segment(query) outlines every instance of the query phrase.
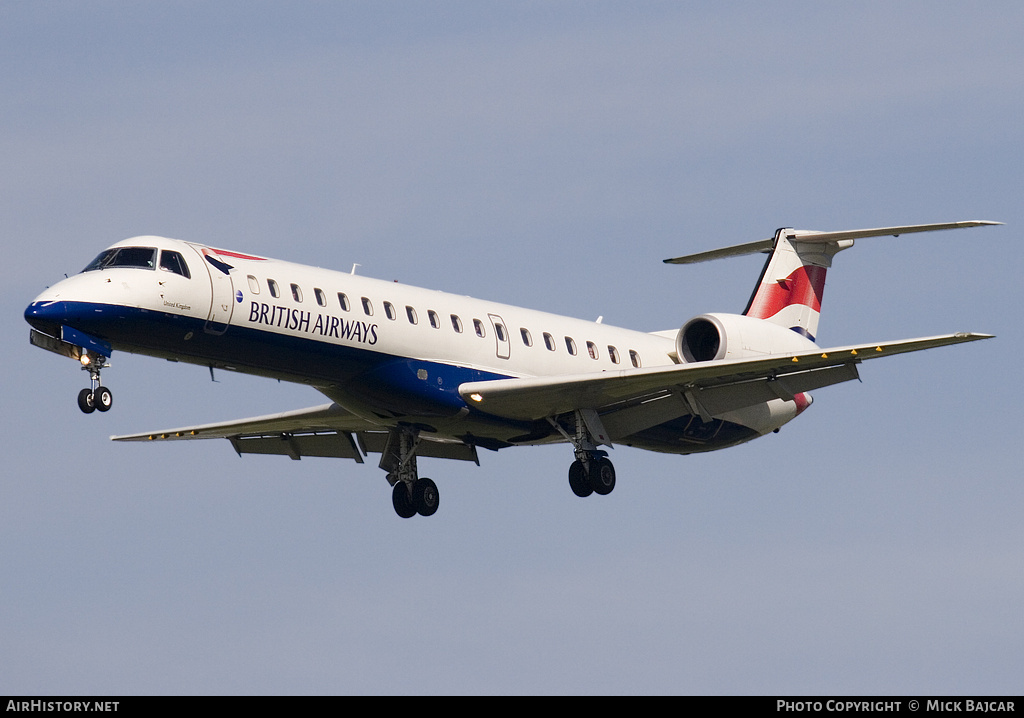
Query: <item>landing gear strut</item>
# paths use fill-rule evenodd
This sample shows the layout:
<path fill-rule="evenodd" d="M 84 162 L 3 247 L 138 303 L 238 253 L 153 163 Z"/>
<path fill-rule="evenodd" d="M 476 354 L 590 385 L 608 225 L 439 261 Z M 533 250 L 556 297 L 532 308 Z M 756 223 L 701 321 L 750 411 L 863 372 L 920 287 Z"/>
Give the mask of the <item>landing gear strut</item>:
<path fill-rule="evenodd" d="M 606 452 L 598 448 L 593 434 L 597 433 L 607 443 L 606 433 L 596 412 L 576 411 L 575 416 L 575 432 L 572 436 L 554 419 L 548 420 L 574 447 L 575 461 L 571 464 L 568 474 L 570 487 L 575 495 L 584 498 L 592 494 L 607 495 L 614 489 L 616 481 L 615 469 Z"/>
<path fill-rule="evenodd" d="M 419 441 L 419 430 L 409 426 L 401 426 L 391 430 L 380 463 L 380 468 L 388 472 L 387 478 L 392 487 L 392 499 L 395 512 L 402 518 L 410 518 L 416 515 L 427 516 L 433 515 L 439 507 L 439 492 L 435 483 L 429 478 L 419 478 L 415 454 Z"/>
<path fill-rule="evenodd" d="M 108 365 L 104 356 L 83 352 L 81 359 L 82 369 L 90 373 L 90 388 L 80 390 L 78 397 L 78 405 L 82 412 L 89 414 L 96 410 L 107 412 L 112 407 L 112 393 L 110 389 L 101 385 L 100 373 L 103 368 Z"/>

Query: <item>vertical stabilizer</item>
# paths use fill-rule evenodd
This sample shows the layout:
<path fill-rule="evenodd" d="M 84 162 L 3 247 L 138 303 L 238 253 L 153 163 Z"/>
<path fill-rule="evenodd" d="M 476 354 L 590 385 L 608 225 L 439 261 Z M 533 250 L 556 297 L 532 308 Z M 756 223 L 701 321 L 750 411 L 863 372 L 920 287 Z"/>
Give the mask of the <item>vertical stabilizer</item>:
<path fill-rule="evenodd" d="M 898 237 L 904 234 L 997 225 L 1001 222 L 981 220 L 970 220 L 947 223 L 936 223 L 824 232 L 784 228 L 777 231 L 774 238 L 666 259 L 668 264 L 690 264 L 754 253 L 770 253 L 744 314 L 786 327 L 814 340 L 817 333 L 826 274 L 836 253 L 853 245 L 855 239 L 886 236 Z"/>
<path fill-rule="evenodd" d="M 765 320 L 793 330 L 814 341 L 817 334 L 826 275 L 834 254 L 854 244 L 852 239 L 822 242 L 802 242 L 799 237 L 804 234 L 785 227 L 776 232 L 773 247 L 759 281 L 744 313 L 748 316 Z"/>

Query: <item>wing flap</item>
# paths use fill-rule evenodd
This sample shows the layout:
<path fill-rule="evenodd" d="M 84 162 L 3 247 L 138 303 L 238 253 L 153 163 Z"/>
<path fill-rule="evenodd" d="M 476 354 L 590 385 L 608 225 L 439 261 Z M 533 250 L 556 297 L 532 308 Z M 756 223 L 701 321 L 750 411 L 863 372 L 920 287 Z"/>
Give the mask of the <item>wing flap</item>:
<path fill-rule="evenodd" d="M 585 408 L 607 411 L 623 409 L 673 393 L 699 392 L 712 414 L 749 406 L 771 398 L 790 398 L 797 393 L 857 378 L 855 364 L 865 360 L 989 338 L 991 335 L 959 333 L 884 343 L 845 346 L 798 354 L 772 355 L 761 357 L 564 376 L 525 378 L 466 383 L 459 387 L 460 395 L 471 405 L 484 412 L 503 418 L 532 421 Z"/>
<path fill-rule="evenodd" d="M 296 460 L 306 457 L 348 458 L 361 463 L 367 453 L 383 453 L 390 427 L 372 423 L 348 412 L 335 403 L 305 409 L 230 421 L 110 437 L 115 441 L 168 441 L 210 439 L 227 439 L 238 454 L 286 455 Z M 475 446 L 457 441 L 441 441 L 424 434 L 416 452 L 417 456 L 479 462 Z"/>
<path fill-rule="evenodd" d="M 362 464 L 364 458 L 350 432 L 330 432 L 328 433 L 300 434 L 284 433 L 266 436 L 226 436 L 239 456 L 246 453 L 255 454 L 287 455 L 295 460 L 305 457 L 324 457 L 353 459 Z"/>
<path fill-rule="evenodd" d="M 369 430 L 381 428 L 346 411 L 335 403 L 310 408 L 230 421 L 111 437 L 115 441 L 184 440 L 266 435 L 284 433 L 302 433 Z"/>

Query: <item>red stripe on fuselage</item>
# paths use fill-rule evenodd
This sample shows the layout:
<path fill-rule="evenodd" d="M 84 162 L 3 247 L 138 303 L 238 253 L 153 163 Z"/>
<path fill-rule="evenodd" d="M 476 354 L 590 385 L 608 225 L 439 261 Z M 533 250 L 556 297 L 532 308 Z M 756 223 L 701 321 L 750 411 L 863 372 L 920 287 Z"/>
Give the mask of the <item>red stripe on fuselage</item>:
<path fill-rule="evenodd" d="M 248 260 L 254 260 L 265 261 L 266 258 L 250 255 L 214 248 L 209 248 L 218 255 Z"/>
<path fill-rule="evenodd" d="M 789 305 L 798 304 L 807 306 L 820 313 L 821 301 L 825 284 L 826 268 L 814 266 L 800 266 L 784 280 L 761 285 L 756 294 L 747 315 L 755 318 L 768 319 Z"/>

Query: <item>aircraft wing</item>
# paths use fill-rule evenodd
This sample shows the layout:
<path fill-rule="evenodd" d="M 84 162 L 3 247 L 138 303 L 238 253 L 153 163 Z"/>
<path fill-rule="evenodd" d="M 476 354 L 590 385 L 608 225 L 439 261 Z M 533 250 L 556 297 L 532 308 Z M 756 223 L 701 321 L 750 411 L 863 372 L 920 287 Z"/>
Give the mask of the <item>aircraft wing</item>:
<path fill-rule="evenodd" d="M 616 412 L 675 394 L 687 403 L 677 415 L 687 414 L 686 408 L 708 420 L 714 415 L 742 408 L 775 398 L 792 400 L 795 394 L 858 378 L 857 365 L 864 360 L 989 338 L 989 334 L 959 333 L 932 337 L 822 349 L 812 352 L 624 370 L 563 376 L 520 378 L 466 383 L 459 387 L 460 395 L 471 405 L 488 414 L 516 420 L 539 420 L 582 409 L 596 410 L 613 421 Z M 617 433 L 606 419 L 606 427 Z"/>
<path fill-rule="evenodd" d="M 237 420 L 111 437 L 113 441 L 164 441 L 227 438 L 240 457 L 243 453 L 287 455 L 296 460 L 305 456 L 351 458 L 362 464 L 367 453 L 382 453 L 386 449 L 389 427 L 372 423 L 345 410 L 334 403 L 299 410 Z M 417 456 L 473 461 L 478 463 L 475 447 L 458 442 L 441 441 L 423 435 Z"/>

